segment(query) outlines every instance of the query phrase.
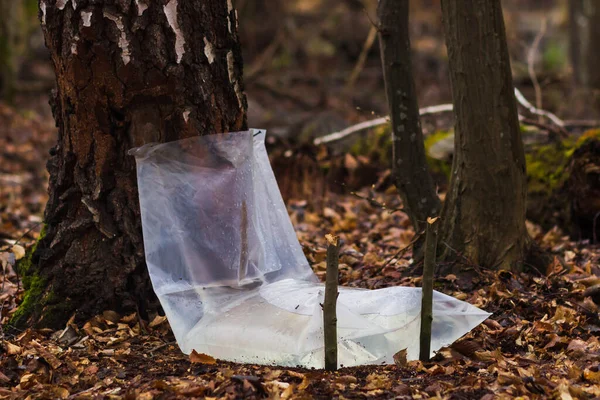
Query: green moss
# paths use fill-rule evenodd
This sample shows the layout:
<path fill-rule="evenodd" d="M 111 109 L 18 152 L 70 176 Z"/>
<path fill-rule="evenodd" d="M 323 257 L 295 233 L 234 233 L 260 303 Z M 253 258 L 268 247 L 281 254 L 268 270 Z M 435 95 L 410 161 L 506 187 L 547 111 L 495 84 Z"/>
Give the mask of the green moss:
<path fill-rule="evenodd" d="M 526 159 L 529 193 L 545 193 L 549 194 L 562 186 L 568 177 L 567 170 L 569 160 L 577 146 L 572 140 L 568 139 L 558 144 L 541 145 L 526 153 Z"/>
<path fill-rule="evenodd" d="M 578 139 L 575 147 L 578 148 L 582 145 L 589 140 L 600 140 L 600 129 L 592 129 L 584 132 Z"/>
<path fill-rule="evenodd" d="M 555 41 L 550 41 L 546 47 L 542 55 L 542 63 L 545 71 L 550 72 L 559 72 L 565 69 L 566 64 L 567 66 L 568 59 L 567 52 L 564 46 L 559 43 Z"/>
<path fill-rule="evenodd" d="M 389 124 L 385 124 L 375 128 L 366 134 L 362 136 L 354 143 L 350 149 L 350 153 L 355 156 L 367 156 L 371 161 L 373 163 L 381 165 L 390 166 L 392 162 L 392 148 L 391 129 Z"/>
<path fill-rule="evenodd" d="M 433 145 L 434 145 L 442 140 L 447 138 L 451 135 L 453 135 L 453 131 L 437 131 L 425 137 L 424 141 L 424 145 L 426 153 L 427 162 L 431 172 L 435 175 L 443 175 L 447 179 L 449 179 L 451 172 L 451 163 L 447 160 L 440 159 L 436 158 L 430 156 L 430 151 Z"/>
<path fill-rule="evenodd" d="M 48 302 L 48 297 L 51 292 L 44 295 L 47 284 L 46 279 L 42 277 L 39 273 L 33 266 L 33 256 L 37 248 L 39 243 L 44 237 L 46 233 L 46 225 L 44 225 L 36 242 L 27 252 L 26 256 L 17 263 L 17 267 L 25 290 L 23 299 L 17 310 L 11 318 L 10 325 L 15 326 L 23 326 L 29 318 L 38 307 L 43 305 Z"/>

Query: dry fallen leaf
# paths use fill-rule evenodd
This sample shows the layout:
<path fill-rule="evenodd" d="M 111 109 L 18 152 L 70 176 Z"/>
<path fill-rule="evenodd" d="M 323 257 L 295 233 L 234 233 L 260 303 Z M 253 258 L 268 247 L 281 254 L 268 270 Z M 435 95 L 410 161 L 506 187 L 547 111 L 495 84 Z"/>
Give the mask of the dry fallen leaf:
<path fill-rule="evenodd" d="M 167 318 L 168 317 L 164 316 L 157 315 L 150 323 L 148 326 L 151 328 L 157 327 L 158 326 L 164 323 L 167 319 Z"/>
<path fill-rule="evenodd" d="M 403 349 L 394 354 L 393 359 L 396 366 L 400 368 L 403 368 L 407 366 L 407 349 Z"/>
<path fill-rule="evenodd" d="M 194 350 L 193 350 L 189 357 L 190 362 L 194 363 L 205 364 L 211 365 L 216 364 L 216 359 L 208 355 L 203 353 L 199 353 Z"/>
<path fill-rule="evenodd" d="M 427 217 L 427 223 L 430 225 L 435 223 L 440 217 L 436 217 L 432 218 L 433 217 Z"/>
<path fill-rule="evenodd" d="M 593 371 L 589 369 L 586 368 L 583 373 L 584 378 L 589 381 L 596 384 L 600 383 L 600 371 Z"/>
<path fill-rule="evenodd" d="M 20 346 L 13 344 L 7 341 L 4 344 L 4 345 L 6 349 L 6 353 L 9 355 L 16 355 L 21 353 L 22 349 Z"/>
<path fill-rule="evenodd" d="M 12 246 L 12 251 L 15 256 L 15 259 L 18 260 L 22 259 L 25 255 L 26 253 L 24 247 L 23 247 L 20 245 L 16 244 Z"/>
<path fill-rule="evenodd" d="M 339 237 L 332 234 L 326 234 L 325 237 L 329 245 L 337 246 L 338 244 Z"/>

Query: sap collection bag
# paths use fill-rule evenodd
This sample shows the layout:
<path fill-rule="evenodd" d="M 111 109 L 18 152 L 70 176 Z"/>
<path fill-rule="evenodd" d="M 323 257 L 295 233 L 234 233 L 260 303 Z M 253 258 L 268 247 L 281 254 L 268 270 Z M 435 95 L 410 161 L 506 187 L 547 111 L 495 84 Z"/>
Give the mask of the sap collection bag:
<path fill-rule="evenodd" d="M 164 309 L 179 346 L 184 353 L 199 352 L 228 361 L 286 366 L 324 367 L 324 355 L 322 303 L 324 290 L 308 264 L 289 218 L 266 153 L 264 129 L 241 132 L 202 136 L 161 144 L 149 144 L 130 151 L 136 157 L 138 183 L 146 260 L 153 287 Z M 347 366 L 393 362 L 393 354 L 407 348 L 409 360 L 418 358 L 421 299 L 421 288 L 396 287 L 374 290 L 340 287 L 337 305 L 338 329 L 338 363 Z M 434 291 L 432 352 L 456 340 L 487 318 L 489 314 L 469 304 Z"/>

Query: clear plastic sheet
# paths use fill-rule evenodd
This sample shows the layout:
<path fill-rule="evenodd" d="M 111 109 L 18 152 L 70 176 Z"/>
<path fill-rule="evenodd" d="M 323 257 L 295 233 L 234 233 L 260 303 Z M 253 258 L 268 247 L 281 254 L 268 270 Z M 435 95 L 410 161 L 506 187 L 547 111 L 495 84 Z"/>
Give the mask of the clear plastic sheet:
<path fill-rule="evenodd" d="M 264 144 L 265 130 L 249 131 L 196 137 L 163 144 L 151 144 L 132 150 L 136 158 L 145 252 L 150 278 L 181 349 L 185 354 L 195 350 L 224 360 L 286 366 L 323 367 L 323 319 L 320 305 L 323 301 L 324 289 L 313 273 L 298 242 L 271 168 Z M 339 364 L 346 366 L 393 362 L 392 355 L 406 347 L 409 359 L 418 358 L 421 288 L 393 287 L 374 291 L 341 287 L 338 302 L 338 318 Z M 487 318 L 489 314 L 454 298 L 434 292 L 434 314 L 431 352 L 453 342 Z"/>

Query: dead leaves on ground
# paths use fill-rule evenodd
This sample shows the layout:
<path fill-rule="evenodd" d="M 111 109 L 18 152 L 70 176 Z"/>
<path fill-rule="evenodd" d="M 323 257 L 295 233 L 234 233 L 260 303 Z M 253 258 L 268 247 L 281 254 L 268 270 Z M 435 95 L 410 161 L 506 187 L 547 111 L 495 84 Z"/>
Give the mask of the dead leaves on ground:
<path fill-rule="evenodd" d="M 269 398 L 278 399 L 347 397 L 389 398 L 394 396 L 456 398 L 592 398 L 600 395 L 600 351 L 598 307 L 590 297 L 586 297 L 586 289 L 596 284 L 595 275 L 600 276 L 597 252 L 568 243 L 574 256 L 548 277 L 535 277 L 502 271 L 498 273 L 481 272 L 478 287 L 471 291 L 464 291 L 456 277 L 450 276 L 438 280 L 440 289 L 493 312 L 493 317 L 457 342 L 441 350 L 431 362 L 407 361 L 400 351 L 394 359 L 396 365 L 343 368 L 334 373 L 321 371 L 232 364 L 195 352 L 188 357 L 179 352 L 163 316 L 155 316 L 148 322 L 141 321 L 136 314 L 123 316 L 108 310 L 79 327 L 71 322 L 58 332 L 29 330 L 16 336 L 5 335 L 0 350 L 0 398 L 140 398 L 144 399 L 201 397 L 212 398 Z M 374 282 L 376 267 L 364 268 L 364 257 L 356 257 L 347 264 L 351 270 L 360 270 L 362 275 Z M 382 274 L 375 285 L 391 284 L 395 280 Z M 319 245 L 316 238 L 310 245 Z"/>
<path fill-rule="evenodd" d="M 545 233 L 530 223 L 529 229 L 541 245 L 555 253 L 555 260 L 541 276 L 518 275 L 503 271 L 495 274 L 479 270 L 468 282 L 453 275 L 436 278 L 436 289 L 494 313 L 492 318 L 449 347 L 441 350 L 431 362 L 408 361 L 401 351 L 394 357 L 395 365 L 343 368 L 334 373 L 319 371 L 233 364 L 215 360 L 209 355 L 194 353 L 187 358 L 177 347 L 165 317 L 157 315 L 145 322 L 135 314 L 124 315 L 108 310 L 79 327 L 71 321 L 60 331 L 30 330 L 23 332 L 0 331 L 0 399 L 51 398 L 107 398 L 144 399 L 201 397 L 210 398 L 388 398 L 395 397 L 484 398 L 592 398 L 600 396 L 600 319 L 598 313 L 600 275 L 598 247 L 570 242 L 557 228 Z M 412 253 L 400 251 L 412 241 L 414 234 L 405 215 L 395 211 L 400 205 L 395 195 L 364 190 L 358 195 L 330 195 L 321 211 L 310 208 L 305 201 L 290 202 L 291 216 L 306 254 L 318 275 L 324 275 L 326 250 L 325 233 L 335 232 L 344 242 L 340 255 L 340 280 L 344 285 L 374 288 L 396 285 L 419 285 L 420 279 L 410 259 Z M 17 239 L 38 223 L 46 185 L 26 186 L 42 167 L 29 162 L 40 155 L 29 155 L 30 145 L 12 139 L 4 148 L 20 155 L 21 169 L 3 168 L 0 181 L 16 183 L 1 194 L 0 227 L 9 237 L 1 237 L 0 323 L 6 323 L 22 295 L 14 265 L 38 234 L 39 226 L 17 243 Z M 0 170 L 3 165 L 3 154 L 0 150 Z M 0 107 L 0 120 L 7 111 Z"/>

